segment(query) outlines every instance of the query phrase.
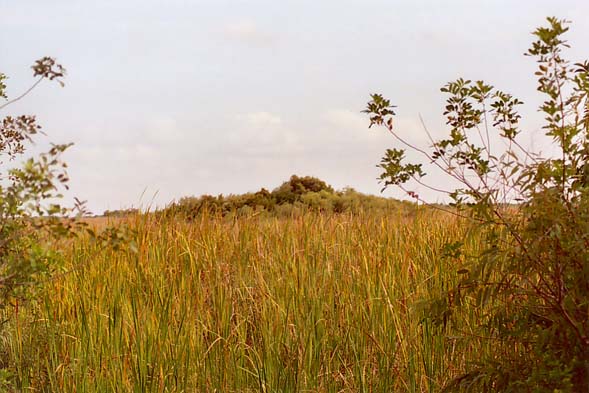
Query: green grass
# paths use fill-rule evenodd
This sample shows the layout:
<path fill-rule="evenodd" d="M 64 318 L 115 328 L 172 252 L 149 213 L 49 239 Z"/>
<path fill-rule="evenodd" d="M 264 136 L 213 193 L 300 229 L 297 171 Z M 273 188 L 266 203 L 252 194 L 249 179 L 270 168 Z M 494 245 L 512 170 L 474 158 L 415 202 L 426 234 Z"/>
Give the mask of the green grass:
<path fill-rule="evenodd" d="M 235 219 L 203 217 L 193 223 L 139 214 L 128 223 L 137 231 L 138 254 L 100 249 L 86 239 L 80 239 L 66 249 L 67 267 L 74 270 L 44 286 L 37 301 L 21 306 L 17 315 L 9 309 L 10 319 L 5 325 L 1 344 L 2 358 L 18 389 L 28 391 L 83 392 L 404 392 L 435 392 L 464 364 L 468 350 L 457 337 L 448 338 L 419 311 L 418 303 L 455 280 L 457 267 L 440 256 L 442 245 L 449 240 L 468 240 L 463 224 L 450 217 L 425 211 L 414 216 L 338 215 L 310 213 L 294 218 L 243 217 Z M 468 331 L 469 321 L 476 319 L 475 313 L 463 316 L 463 331 Z"/>

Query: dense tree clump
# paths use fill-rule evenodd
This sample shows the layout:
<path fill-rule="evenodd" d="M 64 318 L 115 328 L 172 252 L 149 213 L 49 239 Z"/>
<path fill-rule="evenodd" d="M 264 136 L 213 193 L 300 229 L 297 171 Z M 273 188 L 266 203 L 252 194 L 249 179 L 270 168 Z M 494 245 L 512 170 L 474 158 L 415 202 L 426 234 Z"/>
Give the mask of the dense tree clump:
<path fill-rule="evenodd" d="M 278 204 L 293 203 L 296 201 L 300 201 L 303 195 L 311 192 L 316 193 L 324 192 L 328 194 L 333 194 L 334 192 L 333 188 L 321 180 L 311 176 L 300 177 L 293 175 L 290 179 L 272 192 L 272 196 Z"/>
<path fill-rule="evenodd" d="M 309 176 L 300 177 L 293 174 L 290 179 L 272 191 L 263 188 L 257 192 L 238 195 L 218 196 L 205 195 L 200 197 L 185 197 L 167 207 L 164 213 L 193 218 L 204 213 L 218 215 L 238 214 L 245 215 L 259 213 L 286 216 L 311 211 L 341 213 L 377 212 L 388 213 L 412 206 L 411 203 L 362 194 L 351 188 L 338 191 L 320 179 Z M 115 214 L 109 211 L 109 215 Z"/>

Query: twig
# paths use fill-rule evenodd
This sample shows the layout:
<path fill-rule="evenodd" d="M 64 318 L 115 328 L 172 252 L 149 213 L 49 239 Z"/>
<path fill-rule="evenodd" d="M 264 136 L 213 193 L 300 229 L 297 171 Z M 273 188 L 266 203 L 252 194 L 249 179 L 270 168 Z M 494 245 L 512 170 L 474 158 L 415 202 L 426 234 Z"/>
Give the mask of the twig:
<path fill-rule="evenodd" d="M 0 106 L 0 110 L 4 109 L 7 106 L 16 102 L 20 100 L 30 93 L 44 78 L 45 77 L 40 77 L 31 87 L 19 96 L 13 99 L 8 101 Z"/>

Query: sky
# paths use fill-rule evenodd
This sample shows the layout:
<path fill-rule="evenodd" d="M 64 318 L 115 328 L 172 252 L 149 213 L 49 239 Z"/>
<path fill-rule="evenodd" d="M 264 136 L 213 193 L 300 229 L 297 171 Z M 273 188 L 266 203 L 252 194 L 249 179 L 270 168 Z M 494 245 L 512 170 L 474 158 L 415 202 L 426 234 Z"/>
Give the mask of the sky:
<path fill-rule="evenodd" d="M 8 94 L 14 98 L 34 82 L 29 65 L 42 56 L 54 56 L 67 70 L 64 88 L 46 81 L 23 100 L 6 108 L 0 115 L 35 113 L 47 136 L 37 140 L 37 150 L 51 143 L 74 142 L 64 157 L 69 166 L 71 195 L 87 201 L 93 213 L 122 208 L 163 206 L 184 196 L 239 193 L 277 187 L 293 174 L 317 176 L 338 189 L 349 186 L 366 193 L 380 194 L 378 163 L 385 149 L 399 145 L 383 129 L 368 129 L 368 117 L 361 113 L 372 93 L 381 93 L 397 105 L 397 131 L 414 143 L 429 145 L 419 116 L 435 137 L 447 134 L 442 113 L 445 98 L 438 89 L 455 78 L 482 79 L 522 99 L 527 144 L 537 143 L 541 120 L 536 110 L 541 98 L 535 92 L 533 59 L 523 56 L 533 39 L 530 33 L 551 15 L 573 21 L 567 37 L 573 48 L 566 53 L 574 61 L 589 59 L 589 0 L 494 0 L 413 0 L 165 0 L 0 0 L 0 71 L 8 76 Z M 401 190 L 386 190 L 384 196 L 403 197 Z M 415 188 L 433 202 L 440 196 Z M 446 180 L 434 175 L 433 184 L 443 184 Z"/>

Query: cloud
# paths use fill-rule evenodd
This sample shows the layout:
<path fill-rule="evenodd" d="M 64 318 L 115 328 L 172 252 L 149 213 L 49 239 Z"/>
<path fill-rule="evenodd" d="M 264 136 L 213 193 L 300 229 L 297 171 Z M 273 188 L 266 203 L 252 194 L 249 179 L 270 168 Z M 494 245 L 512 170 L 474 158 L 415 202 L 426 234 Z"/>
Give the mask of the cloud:
<path fill-rule="evenodd" d="M 369 122 L 367 116 L 357 111 L 353 111 L 348 109 L 332 109 L 325 112 L 322 116 L 322 136 L 328 140 L 331 145 L 336 145 L 347 150 L 359 144 L 380 144 L 388 138 L 382 130 L 374 129 L 368 129 Z"/>
<path fill-rule="evenodd" d="M 338 156 L 363 151 L 366 155 L 370 152 L 379 152 L 394 146 L 403 145 L 391 135 L 387 131 L 384 127 L 373 127 L 369 129 L 369 120 L 367 115 L 353 110 L 337 108 L 324 111 L 317 125 L 316 131 L 311 137 L 315 146 L 320 146 Z M 417 146 L 426 148 L 431 144 L 417 115 L 413 116 L 406 116 L 396 115 L 394 119 L 394 131 L 406 141 Z"/>
<path fill-rule="evenodd" d="M 326 112 L 323 117 L 328 125 L 335 128 L 347 131 L 358 132 L 368 129 L 368 124 L 366 120 L 366 117 L 359 113 L 350 110 L 340 109 L 334 109 Z"/>
<path fill-rule="evenodd" d="M 274 37 L 269 33 L 260 29 L 256 23 L 250 20 L 240 20 L 226 25 L 223 27 L 222 32 L 224 37 L 232 41 L 241 43 L 252 46 L 267 46 L 273 43 Z"/>
<path fill-rule="evenodd" d="M 286 124 L 279 115 L 265 111 L 258 111 L 245 114 L 236 115 L 233 130 L 229 135 L 229 141 L 226 147 L 240 156 L 247 157 L 258 155 L 266 157 L 271 156 L 277 156 L 295 154 L 301 150 L 301 142 L 296 132 Z"/>
<path fill-rule="evenodd" d="M 164 144 L 177 143 L 185 139 L 185 134 L 178 123 L 178 121 L 172 117 L 166 116 L 155 116 L 145 125 L 146 135 L 149 141 L 158 144 Z"/>
<path fill-rule="evenodd" d="M 394 117 L 393 123 L 394 131 L 405 140 L 413 144 L 415 144 L 423 148 L 427 148 L 431 143 L 426 131 L 418 116 L 403 116 L 399 115 L 399 116 Z M 436 138 L 437 133 L 433 133 L 432 137 Z"/>
<path fill-rule="evenodd" d="M 282 120 L 280 116 L 264 111 L 254 112 L 243 115 L 239 115 L 237 119 L 244 121 L 249 125 L 255 127 L 276 126 L 281 124 Z"/>

